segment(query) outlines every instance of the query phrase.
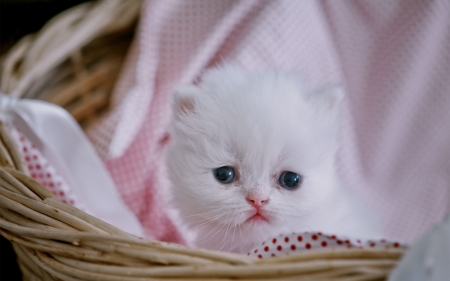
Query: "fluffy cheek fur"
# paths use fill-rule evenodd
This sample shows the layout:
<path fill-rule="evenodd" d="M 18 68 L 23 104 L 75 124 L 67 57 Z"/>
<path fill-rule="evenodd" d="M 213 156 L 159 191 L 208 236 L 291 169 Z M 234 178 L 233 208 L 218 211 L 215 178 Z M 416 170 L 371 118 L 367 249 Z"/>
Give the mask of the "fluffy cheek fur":
<path fill-rule="evenodd" d="M 307 223 L 302 225 L 302 217 L 307 217 L 312 213 L 317 212 L 316 208 L 327 202 L 335 187 L 336 182 L 333 176 L 332 159 L 325 159 L 303 170 L 307 175 L 299 189 L 291 191 L 280 188 L 277 182 L 279 173 L 284 170 L 282 163 L 273 167 L 268 171 L 259 173 L 246 168 L 244 164 L 233 158 L 234 153 L 228 153 L 217 147 L 225 147 L 225 144 L 211 142 L 206 138 L 198 138 L 199 131 L 192 134 L 174 135 L 174 142 L 167 153 L 167 160 L 170 178 L 173 186 L 173 200 L 180 212 L 183 222 L 196 231 L 196 236 L 193 242 L 196 246 L 219 250 L 236 251 L 246 251 L 257 243 L 272 235 L 276 235 L 283 232 L 294 231 L 302 229 L 307 230 L 312 227 Z M 269 223 L 254 222 L 246 222 L 253 215 L 254 209 L 245 199 L 247 194 L 256 184 L 259 191 L 268 195 L 269 201 L 264 208 L 264 215 L 269 219 Z M 234 163 L 238 172 L 244 174 L 243 179 L 227 185 L 220 184 L 213 176 L 213 168 Z M 248 175 L 255 175 L 254 179 L 247 179 Z M 294 155 L 293 161 L 298 157 Z"/>

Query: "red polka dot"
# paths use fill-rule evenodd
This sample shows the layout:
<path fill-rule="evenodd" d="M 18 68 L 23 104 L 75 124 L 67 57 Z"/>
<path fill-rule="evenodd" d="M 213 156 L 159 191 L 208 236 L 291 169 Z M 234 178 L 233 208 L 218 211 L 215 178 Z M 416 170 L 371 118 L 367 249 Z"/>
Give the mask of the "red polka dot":
<path fill-rule="evenodd" d="M 264 249 L 264 251 L 268 252 L 269 251 L 269 247 L 267 245 Z"/>
<path fill-rule="evenodd" d="M 371 242 L 370 245 L 370 247 L 375 247 L 376 244 L 373 242 Z"/>
<path fill-rule="evenodd" d="M 30 161 L 30 157 L 28 156 L 26 156 L 25 159 L 26 161 Z"/>
<path fill-rule="evenodd" d="M 340 240 L 337 240 L 337 244 L 340 245 L 344 243 Z"/>
<path fill-rule="evenodd" d="M 262 256 L 260 255 L 257 256 L 259 257 L 257 258 L 262 259 Z"/>
<path fill-rule="evenodd" d="M 296 245 L 292 244 L 291 246 L 291 250 L 296 250 Z"/>
<path fill-rule="evenodd" d="M 277 240 L 275 237 L 272 241 L 274 245 L 277 241 Z"/>
<path fill-rule="evenodd" d="M 54 187 L 54 183 L 52 182 L 50 182 L 49 185 L 50 187 Z"/>
<path fill-rule="evenodd" d="M 23 147 L 23 152 L 27 152 L 28 151 L 27 147 Z"/>
<path fill-rule="evenodd" d="M 60 196 L 64 196 L 64 192 L 62 191 L 60 191 L 59 194 Z M 257 251 L 257 250 L 256 249 L 256 251 Z M 256 253 L 256 252 L 255 251 L 255 253 Z"/>
<path fill-rule="evenodd" d="M 74 200 L 70 200 L 69 202 L 72 206 L 74 204 Z"/>
<path fill-rule="evenodd" d="M 306 249 L 311 249 L 311 244 L 309 243 L 308 242 L 305 246 Z"/>
<path fill-rule="evenodd" d="M 48 173 L 45 175 L 49 178 L 52 176 L 50 175 L 52 174 Z"/>
<path fill-rule="evenodd" d="M 326 241 L 322 241 L 321 245 L 322 247 L 326 247 L 327 246 L 327 242 Z"/>
<path fill-rule="evenodd" d="M 37 160 L 37 156 L 35 155 L 33 155 L 33 159 L 36 160 Z"/>
<path fill-rule="evenodd" d="M 28 165 L 28 168 L 30 171 L 33 170 L 33 166 L 32 165 Z"/>
<path fill-rule="evenodd" d="M 281 251 L 282 250 L 282 246 L 280 244 L 277 248 L 278 251 Z"/>
<path fill-rule="evenodd" d="M 258 251 L 258 249 L 256 249 L 255 248 L 254 253 L 257 253 Z"/>
<path fill-rule="evenodd" d="M 36 170 L 37 168 L 38 170 L 42 168 L 41 167 L 38 163 L 36 166 Z"/>
<path fill-rule="evenodd" d="M 361 241 L 361 240 L 358 239 L 357 241 L 356 239 L 357 243 L 359 243 L 360 245 Z"/>
<path fill-rule="evenodd" d="M 26 139 L 22 136 L 20 138 L 21 143 L 22 142 Z"/>
<path fill-rule="evenodd" d="M 287 243 L 289 242 L 289 237 L 285 237 L 284 241 Z"/>
<path fill-rule="evenodd" d="M 246 254 L 249 256 L 250 254 L 251 253 Z"/>
<path fill-rule="evenodd" d="M 346 245 L 347 244 L 350 244 L 350 241 L 349 240 L 345 240 Z"/>
<path fill-rule="evenodd" d="M 300 243 L 303 239 L 302 236 L 298 236 L 297 239 Z"/>
<path fill-rule="evenodd" d="M 337 236 L 333 235 L 332 234 L 331 239 L 336 239 L 336 237 Z"/>
<path fill-rule="evenodd" d="M 277 256 L 273 253 L 270 255 L 273 257 Z"/>
<path fill-rule="evenodd" d="M 34 173 L 32 173 L 31 176 L 33 178 L 37 178 L 37 175 Z"/>
<path fill-rule="evenodd" d="M 396 248 L 400 247 L 399 246 L 399 243 L 396 242 L 392 245 Z"/>
<path fill-rule="evenodd" d="M 322 233 L 320 232 L 317 233 L 319 234 L 317 235 L 322 236 Z"/>
<path fill-rule="evenodd" d="M 312 240 L 317 240 L 318 238 L 318 236 L 316 235 L 312 235 L 311 239 L 312 237 Z"/>

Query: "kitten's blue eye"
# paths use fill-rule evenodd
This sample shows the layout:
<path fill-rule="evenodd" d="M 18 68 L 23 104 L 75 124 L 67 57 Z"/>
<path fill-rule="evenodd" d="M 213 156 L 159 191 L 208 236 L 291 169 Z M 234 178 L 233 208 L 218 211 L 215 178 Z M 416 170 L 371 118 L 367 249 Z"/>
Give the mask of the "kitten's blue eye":
<path fill-rule="evenodd" d="M 292 190 L 298 187 L 300 184 L 302 180 L 302 178 L 300 175 L 293 172 L 286 171 L 281 174 L 278 181 L 281 187 L 282 187 L 288 190 Z"/>
<path fill-rule="evenodd" d="M 226 184 L 233 182 L 235 180 L 236 176 L 235 172 L 233 168 L 228 166 L 222 166 L 224 167 L 220 167 L 214 170 L 214 175 L 217 180 L 221 183 Z"/>

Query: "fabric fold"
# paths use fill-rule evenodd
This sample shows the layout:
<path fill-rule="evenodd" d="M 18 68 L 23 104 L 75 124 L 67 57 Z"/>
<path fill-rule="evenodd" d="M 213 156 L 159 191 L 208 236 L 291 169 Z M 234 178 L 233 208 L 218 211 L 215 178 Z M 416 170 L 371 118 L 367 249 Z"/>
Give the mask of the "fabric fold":
<path fill-rule="evenodd" d="M 115 185 L 99 157 L 79 126 L 70 114 L 62 108 L 42 101 L 32 100 L 20 100 L 0 93 L 0 120 L 12 126 L 21 132 L 42 154 L 55 168 L 73 190 L 76 195 L 84 205 L 89 213 L 106 221 L 120 228 L 125 231 L 140 237 L 144 236 L 139 222 L 122 201 Z"/>

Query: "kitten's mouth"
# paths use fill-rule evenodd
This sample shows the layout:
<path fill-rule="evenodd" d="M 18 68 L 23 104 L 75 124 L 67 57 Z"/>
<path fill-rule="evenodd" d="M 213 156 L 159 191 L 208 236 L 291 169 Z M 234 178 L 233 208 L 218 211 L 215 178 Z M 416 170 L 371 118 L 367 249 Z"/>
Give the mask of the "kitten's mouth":
<path fill-rule="evenodd" d="M 246 222 L 267 222 L 268 224 L 269 220 L 266 217 L 261 214 L 257 212 L 258 213 L 256 213 L 247 219 Z"/>

